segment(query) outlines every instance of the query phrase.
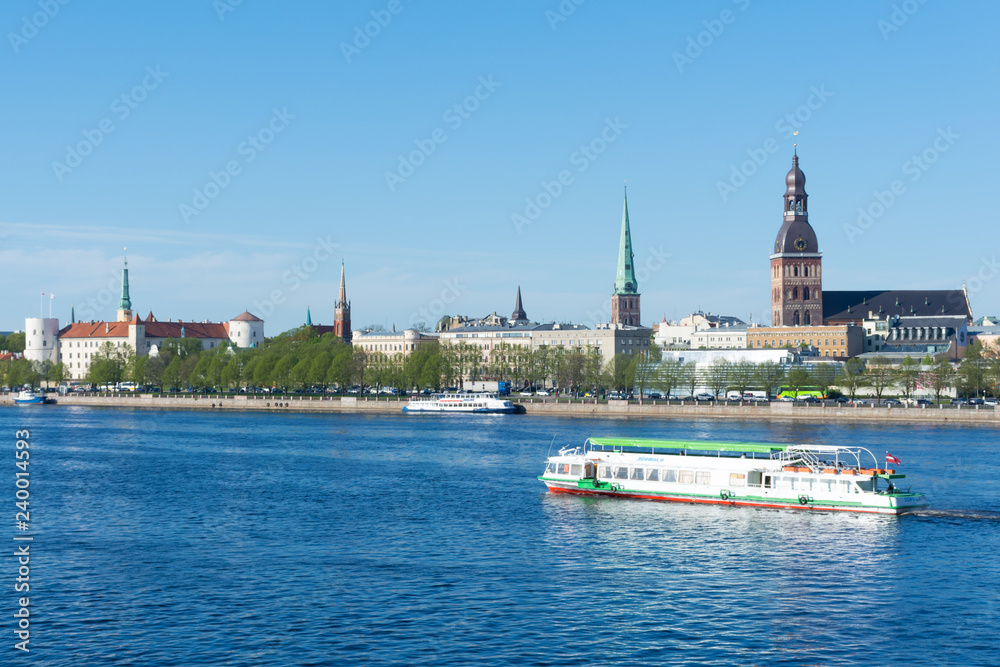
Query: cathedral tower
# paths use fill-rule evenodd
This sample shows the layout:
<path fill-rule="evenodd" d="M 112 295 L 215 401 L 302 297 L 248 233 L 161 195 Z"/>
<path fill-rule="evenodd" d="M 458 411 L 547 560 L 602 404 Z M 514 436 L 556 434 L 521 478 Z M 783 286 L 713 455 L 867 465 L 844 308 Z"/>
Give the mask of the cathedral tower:
<path fill-rule="evenodd" d="M 816 235 L 808 220 L 807 194 L 804 189 L 805 177 L 800 168 L 796 151 L 792 161 L 792 167 L 786 177 L 786 192 L 784 196 L 783 221 L 775 242 L 774 251 L 771 255 L 772 326 L 822 325 L 822 254 L 819 250 Z"/>
<path fill-rule="evenodd" d="M 627 193 L 626 191 L 624 203 L 618 262 L 614 291 L 611 301 L 611 319 L 613 323 L 636 326 L 640 326 L 640 297 L 635 273 L 627 205 Z"/>

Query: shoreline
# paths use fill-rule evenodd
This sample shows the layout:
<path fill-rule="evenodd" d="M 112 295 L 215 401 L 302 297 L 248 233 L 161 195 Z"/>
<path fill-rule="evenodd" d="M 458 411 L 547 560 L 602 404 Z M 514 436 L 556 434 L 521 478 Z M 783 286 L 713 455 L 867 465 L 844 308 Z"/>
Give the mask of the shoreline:
<path fill-rule="evenodd" d="M 901 408 L 796 405 L 789 403 L 771 403 L 766 406 L 717 403 L 686 405 L 619 403 L 560 403 L 538 399 L 527 399 L 516 403 L 525 408 L 526 415 L 573 416 L 616 418 L 702 419 L 767 421 L 774 420 L 822 423 L 853 422 L 1000 426 L 1000 409 L 972 409 L 899 407 Z M 182 396 L 166 396 L 146 394 L 96 396 L 58 396 L 50 407 L 72 406 L 174 410 L 257 411 L 269 412 L 383 414 L 404 414 L 401 410 L 406 400 L 369 400 L 357 397 L 317 397 L 296 395 L 279 397 L 190 395 Z M 0 396 L 0 406 L 21 407 L 29 410 L 35 406 L 16 406 L 12 394 Z"/>

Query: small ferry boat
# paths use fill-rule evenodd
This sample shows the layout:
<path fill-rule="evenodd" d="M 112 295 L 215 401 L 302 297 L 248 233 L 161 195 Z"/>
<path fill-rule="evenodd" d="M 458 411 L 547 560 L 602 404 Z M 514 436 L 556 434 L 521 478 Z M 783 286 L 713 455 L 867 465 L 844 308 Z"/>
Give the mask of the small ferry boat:
<path fill-rule="evenodd" d="M 900 488 L 899 483 L 905 476 L 891 469 L 878 467 L 879 461 L 868 449 L 854 446 L 790 445 L 759 443 L 734 443 L 615 438 L 589 438 L 582 448 L 565 449 L 547 459 L 545 471 L 539 478 L 551 492 L 774 508 L 877 513 L 897 515 L 923 508 L 929 504 L 923 494 Z M 899 460 L 887 454 L 887 460 Z"/>
<path fill-rule="evenodd" d="M 469 394 L 433 394 L 429 396 L 413 396 L 402 410 L 407 413 L 426 412 L 487 413 L 513 413 L 517 411 L 517 407 L 509 400 L 499 398 L 496 394 L 488 393 L 471 393 Z"/>
<path fill-rule="evenodd" d="M 45 403 L 45 399 L 44 395 L 36 394 L 30 389 L 24 389 L 18 393 L 14 400 L 17 405 L 26 405 L 43 404 Z"/>

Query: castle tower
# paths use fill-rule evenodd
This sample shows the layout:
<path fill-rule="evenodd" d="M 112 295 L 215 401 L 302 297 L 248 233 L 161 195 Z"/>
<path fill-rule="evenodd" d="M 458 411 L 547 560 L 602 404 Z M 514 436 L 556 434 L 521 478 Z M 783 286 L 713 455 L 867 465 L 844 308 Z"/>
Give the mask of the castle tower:
<path fill-rule="evenodd" d="M 635 273 L 627 205 L 627 190 L 624 203 L 618 262 L 614 291 L 611 301 L 611 322 L 619 324 L 640 326 L 640 297 Z"/>
<path fill-rule="evenodd" d="M 340 280 L 339 294 L 335 309 L 334 334 L 346 343 L 350 343 L 352 338 L 350 304 L 346 297 L 346 287 L 343 261 Z"/>
<path fill-rule="evenodd" d="M 57 318 L 25 318 L 25 345 L 24 356 L 27 360 L 40 363 L 47 361 L 54 364 L 59 362 L 58 346 L 59 334 L 59 322 Z"/>
<path fill-rule="evenodd" d="M 119 307 L 117 314 L 117 322 L 128 322 L 132 320 L 133 316 L 132 307 L 129 295 L 129 288 L 127 262 L 127 255 L 124 260 L 122 275 L 122 289 Z"/>
<path fill-rule="evenodd" d="M 510 318 L 510 323 L 519 324 L 527 323 L 529 320 L 522 306 L 520 287 L 518 286 L 515 308 Z"/>
<path fill-rule="evenodd" d="M 822 254 L 819 250 L 816 235 L 808 220 L 807 194 L 804 188 L 806 178 L 799 167 L 797 149 L 792 161 L 792 167 L 786 177 L 786 192 L 784 196 L 783 221 L 775 242 L 774 251 L 771 255 L 772 326 L 789 326 L 822 325 Z"/>

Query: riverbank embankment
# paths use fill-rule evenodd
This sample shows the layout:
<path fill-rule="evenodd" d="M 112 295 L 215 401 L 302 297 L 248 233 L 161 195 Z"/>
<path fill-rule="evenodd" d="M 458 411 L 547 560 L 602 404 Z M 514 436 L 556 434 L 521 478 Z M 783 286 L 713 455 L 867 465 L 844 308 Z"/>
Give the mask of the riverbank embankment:
<path fill-rule="evenodd" d="M 567 402 L 538 398 L 527 398 L 517 401 L 529 415 L 580 417 L 748 420 L 776 420 L 824 423 L 841 422 L 912 423 L 1000 426 L 1000 410 L 988 408 L 940 406 L 916 407 L 889 407 L 798 404 L 775 402 L 769 404 L 689 403 L 666 402 L 586 401 Z M 401 414 L 407 399 L 295 395 L 281 396 L 251 395 L 226 395 L 99 394 L 56 396 L 54 405 L 43 407 L 78 406 L 121 408 L 288 412 L 307 413 L 362 413 Z M 14 406 L 12 394 L 0 396 L 0 405 Z M 26 405 L 23 409 L 39 409 Z"/>

